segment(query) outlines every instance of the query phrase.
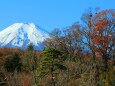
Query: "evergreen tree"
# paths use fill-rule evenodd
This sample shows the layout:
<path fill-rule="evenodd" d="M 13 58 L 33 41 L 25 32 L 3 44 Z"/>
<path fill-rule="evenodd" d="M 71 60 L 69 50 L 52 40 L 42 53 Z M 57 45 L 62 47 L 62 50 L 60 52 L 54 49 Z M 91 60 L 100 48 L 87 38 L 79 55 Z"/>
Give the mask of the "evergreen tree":
<path fill-rule="evenodd" d="M 37 58 L 36 53 L 34 49 L 34 47 L 32 43 L 30 43 L 25 53 L 24 59 L 23 62 L 24 69 L 28 70 L 26 71 L 31 71 L 35 69 L 36 67 L 37 69 Z"/>
<path fill-rule="evenodd" d="M 22 67 L 21 61 L 18 54 L 14 54 L 13 53 L 12 58 L 7 58 L 4 63 L 4 65 L 5 69 L 9 72 L 14 72 L 15 70 L 20 71 L 21 69 L 21 65 Z"/>
<path fill-rule="evenodd" d="M 32 78 L 32 82 L 33 86 L 35 84 L 37 84 L 37 80 L 35 74 L 36 76 L 36 71 L 38 64 L 38 59 L 36 54 L 36 50 L 35 52 L 34 47 L 32 43 L 30 43 L 29 46 L 28 46 L 26 51 L 25 54 L 23 62 L 23 69 L 29 72 L 30 74 L 31 72 Z"/>
<path fill-rule="evenodd" d="M 55 73 L 59 70 L 65 70 L 66 68 L 62 63 L 60 60 L 62 53 L 59 51 L 53 48 L 48 48 L 43 51 L 43 56 L 40 63 L 39 76 L 41 77 L 42 76 L 46 76 L 44 75 L 50 74 L 52 83 L 52 86 L 55 86 L 56 82 L 55 81 Z"/>

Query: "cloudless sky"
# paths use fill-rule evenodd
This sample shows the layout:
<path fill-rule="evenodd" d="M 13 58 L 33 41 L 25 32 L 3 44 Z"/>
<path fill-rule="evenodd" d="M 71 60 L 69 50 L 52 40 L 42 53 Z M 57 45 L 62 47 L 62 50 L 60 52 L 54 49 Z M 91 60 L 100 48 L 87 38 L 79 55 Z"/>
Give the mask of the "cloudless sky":
<path fill-rule="evenodd" d="M 10 25 L 14 23 L 21 23 L 19 22 L 26 23 L 34 23 L 50 32 L 51 31 L 55 28 L 62 28 L 70 25 L 77 21 L 80 21 L 80 16 L 81 18 L 82 13 L 84 13 L 86 9 L 90 8 L 88 7 L 96 8 L 94 7 L 99 7 L 103 10 L 104 9 L 115 9 L 115 0 L 0 0 L 0 31 L 4 29 Z"/>

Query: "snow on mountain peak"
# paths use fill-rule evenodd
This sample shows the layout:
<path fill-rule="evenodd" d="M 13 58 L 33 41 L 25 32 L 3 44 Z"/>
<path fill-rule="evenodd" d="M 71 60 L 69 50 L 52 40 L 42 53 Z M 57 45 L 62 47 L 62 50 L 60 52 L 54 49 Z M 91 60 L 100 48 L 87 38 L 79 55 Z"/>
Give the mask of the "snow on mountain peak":
<path fill-rule="evenodd" d="M 33 23 L 14 23 L 14 24 L 8 27 L 2 31 L 0 33 L 0 47 L 5 47 L 3 46 L 17 48 L 26 49 L 28 45 L 28 44 L 33 43 L 33 44 L 35 48 L 35 49 L 40 50 L 42 50 L 44 47 L 42 43 L 46 38 L 49 38 L 49 36 L 47 32 L 39 27 L 38 27 Z"/>

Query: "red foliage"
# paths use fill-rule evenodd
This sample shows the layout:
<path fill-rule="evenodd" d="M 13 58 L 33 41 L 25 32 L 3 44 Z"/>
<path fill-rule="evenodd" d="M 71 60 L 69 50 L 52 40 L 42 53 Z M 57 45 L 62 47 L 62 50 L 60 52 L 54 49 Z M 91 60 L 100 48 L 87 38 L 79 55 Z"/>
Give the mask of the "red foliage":
<path fill-rule="evenodd" d="M 103 18 L 99 20 L 95 25 L 96 25 L 94 31 L 92 43 L 93 44 L 92 48 L 93 50 L 102 54 L 107 54 L 108 51 L 112 49 L 113 46 L 112 45 L 114 44 L 113 39 L 114 39 L 112 31 L 110 28 L 110 27 L 112 23 L 112 22 L 107 19 L 107 18 Z"/>

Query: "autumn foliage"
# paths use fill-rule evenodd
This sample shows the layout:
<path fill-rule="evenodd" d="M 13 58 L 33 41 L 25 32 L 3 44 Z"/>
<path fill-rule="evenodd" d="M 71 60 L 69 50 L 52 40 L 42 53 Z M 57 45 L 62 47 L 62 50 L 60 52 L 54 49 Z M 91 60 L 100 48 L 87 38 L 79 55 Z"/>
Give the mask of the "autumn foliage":
<path fill-rule="evenodd" d="M 77 22 L 75 23 L 63 30 L 58 29 L 54 29 L 50 35 L 51 37 L 43 41 L 46 49 L 42 51 L 40 51 L 34 50 L 33 44 L 30 44 L 26 50 L 15 49 L 11 48 L 0 48 L 0 72 L 4 74 L 7 79 L 8 80 L 4 81 L 2 76 L 0 76 L 0 86 L 4 83 L 8 86 L 115 86 L 115 18 L 115 10 L 105 10 L 94 13 L 91 11 L 88 13 L 84 13 L 84 15 L 82 15 L 82 23 Z M 21 65 L 19 69 L 21 70 L 16 70 L 19 66 L 20 63 Z M 9 72 L 10 68 L 11 70 L 13 66 L 14 68 L 13 70 Z"/>

